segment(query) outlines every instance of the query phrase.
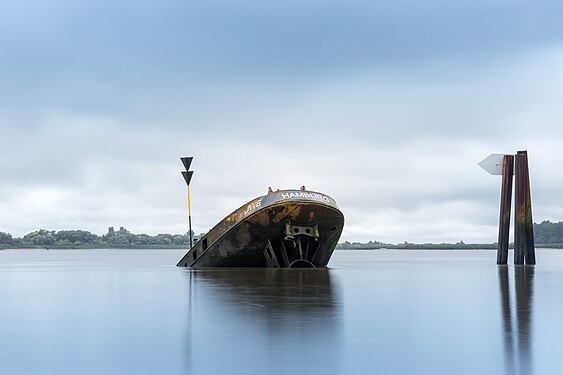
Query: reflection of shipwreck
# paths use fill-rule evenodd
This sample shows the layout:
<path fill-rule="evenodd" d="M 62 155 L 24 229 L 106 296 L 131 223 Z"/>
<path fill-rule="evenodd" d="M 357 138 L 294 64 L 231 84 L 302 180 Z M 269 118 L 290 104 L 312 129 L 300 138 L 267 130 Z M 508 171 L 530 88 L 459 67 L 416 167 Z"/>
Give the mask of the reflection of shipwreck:
<path fill-rule="evenodd" d="M 215 374 L 239 372 L 247 374 L 299 374 L 304 373 L 329 375 L 343 373 L 341 367 L 343 348 L 343 318 L 340 278 L 327 268 L 306 269 L 230 268 L 206 268 L 183 273 L 185 285 L 189 287 L 189 301 L 186 305 L 185 334 L 186 374 Z"/>
<path fill-rule="evenodd" d="M 334 313 L 340 303 L 340 298 L 338 284 L 335 284 L 334 276 L 330 274 L 331 269 L 323 268 L 312 270 L 297 269 L 293 270 L 284 269 L 274 270 L 261 268 L 249 269 L 223 268 L 219 269 L 202 269 L 190 273 L 190 287 L 205 291 L 206 296 L 214 296 L 231 306 L 238 307 L 248 316 L 248 306 L 260 307 L 260 309 L 250 309 L 258 314 L 271 315 L 272 319 L 281 315 L 286 315 L 288 320 L 292 320 L 306 311 L 308 316 L 322 316 L 335 318 Z M 303 320 L 302 316 L 294 320 Z"/>
<path fill-rule="evenodd" d="M 214 269 L 200 269 L 189 273 L 191 306 L 195 306 L 202 303 L 196 296 L 205 296 L 206 301 L 219 301 L 229 307 L 229 320 L 241 326 L 261 327 L 268 330 L 267 336 L 271 338 L 274 332 L 277 337 L 303 335 L 309 338 L 323 336 L 335 341 L 335 337 L 341 324 L 339 311 L 341 304 L 340 289 L 337 278 L 330 274 L 331 270 L 326 268 L 313 269 L 272 269 L 256 268 L 250 269 L 216 268 Z M 209 316 L 210 312 L 205 308 L 204 315 Z M 299 340 L 304 346 L 307 339 Z"/>
<path fill-rule="evenodd" d="M 306 191 L 304 187 L 300 190 L 280 190 L 273 192 L 270 188 L 267 195 L 255 199 L 239 208 L 220 222 L 195 244 L 176 265 L 182 267 L 250 267 L 289 268 L 313 268 L 326 266 L 336 246 L 344 225 L 344 217 L 332 197 L 316 192 Z"/>

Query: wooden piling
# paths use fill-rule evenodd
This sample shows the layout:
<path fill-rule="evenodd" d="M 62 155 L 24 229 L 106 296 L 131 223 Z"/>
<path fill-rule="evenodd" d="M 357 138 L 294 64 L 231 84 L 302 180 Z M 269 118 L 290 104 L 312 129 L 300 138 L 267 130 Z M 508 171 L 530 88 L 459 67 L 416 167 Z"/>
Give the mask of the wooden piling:
<path fill-rule="evenodd" d="M 510 227 L 511 204 L 512 196 L 512 188 L 514 169 L 514 155 L 504 155 L 503 162 L 502 184 L 501 191 L 501 199 L 500 210 L 498 243 L 497 256 L 497 265 L 506 265 L 508 261 L 509 233 Z"/>
<path fill-rule="evenodd" d="M 518 151 L 515 160 L 515 230 L 514 253 L 514 264 L 527 264 L 532 265 L 536 264 L 535 254 L 535 250 L 531 204 L 531 199 L 529 175 L 528 160 L 526 151 Z"/>

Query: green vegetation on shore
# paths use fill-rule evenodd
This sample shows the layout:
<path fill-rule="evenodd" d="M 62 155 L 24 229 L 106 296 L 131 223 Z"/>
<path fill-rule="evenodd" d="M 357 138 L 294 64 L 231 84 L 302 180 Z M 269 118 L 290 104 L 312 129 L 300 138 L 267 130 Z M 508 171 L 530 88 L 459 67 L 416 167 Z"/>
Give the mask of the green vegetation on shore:
<path fill-rule="evenodd" d="M 17 248 L 51 248 L 56 249 L 99 248 L 189 248 L 189 238 L 188 234 L 159 234 L 152 236 L 145 234 L 133 234 L 123 227 L 116 231 L 113 227 L 109 227 L 107 234 L 99 236 L 88 231 L 76 230 L 48 231 L 43 229 L 27 234 L 21 238 L 13 238 L 10 234 L 6 233 L 0 232 L 0 249 Z"/>
<path fill-rule="evenodd" d="M 133 248 L 184 249 L 189 247 L 189 234 L 158 234 L 153 236 L 145 234 L 133 234 L 123 227 L 116 231 L 111 226 L 106 234 L 99 236 L 88 231 L 76 230 L 49 231 L 43 229 L 27 234 L 21 238 L 15 238 L 9 233 L 0 232 L 0 249 L 31 248 L 74 249 L 81 248 L 85 249 L 92 248 Z M 462 241 L 455 243 L 426 243 L 422 244 L 405 242 L 398 244 L 392 244 L 375 241 L 370 241 L 366 243 L 355 242 L 351 243 L 347 241 L 338 245 L 336 249 L 481 249 L 496 249 L 497 243 L 481 244 L 469 244 Z M 539 224 L 534 224 L 534 234 L 536 246 L 558 248 L 563 248 L 563 222 L 553 223 L 549 221 L 545 221 Z M 195 243 L 198 236 L 194 236 Z"/>
<path fill-rule="evenodd" d="M 465 243 L 461 241 L 457 243 L 442 243 L 438 244 L 432 243 L 415 243 L 405 242 L 397 244 L 383 243 L 376 241 L 369 241 L 368 243 L 352 242 L 346 241 L 346 242 L 338 244 L 337 249 L 347 250 L 362 249 L 360 250 L 383 249 L 445 249 L 443 250 L 452 249 L 497 249 L 497 243 L 481 244 Z"/>
<path fill-rule="evenodd" d="M 355 242 L 351 243 L 347 241 L 338 245 L 336 249 L 497 249 L 497 243 L 465 243 L 462 241 L 455 243 L 413 243 L 405 242 L 398 244 L 392 244 L 373 241 L 366 243 Z M 534 239 L 537 247 L 554 248 L 563 248 L 563 222 L 553 223 L 549 221 L 544 221 L 540 224 L 534 223 Z M 509 248 L 513 248 L 513 243 L 511 243 Z"/>

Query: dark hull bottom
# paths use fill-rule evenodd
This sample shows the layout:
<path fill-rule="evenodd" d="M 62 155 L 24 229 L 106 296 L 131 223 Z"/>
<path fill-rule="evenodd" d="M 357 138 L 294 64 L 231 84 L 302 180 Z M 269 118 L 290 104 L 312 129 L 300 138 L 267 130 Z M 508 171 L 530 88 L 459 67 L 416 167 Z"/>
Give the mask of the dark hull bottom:
<path fill-rule="evenodd" d="M 205 238 L 193 247 L 177 265 L 187 267 L 262 267 L 275 268 L 311 268 L 326 267 L 343 229 L 344 219 L 342 213 L 336 208 L 324 204 L 309 202 L 277 202 L 255 212 L 226 231 L 207 247 Z M 214 236 L 211 230 L 207 236 Z"/>

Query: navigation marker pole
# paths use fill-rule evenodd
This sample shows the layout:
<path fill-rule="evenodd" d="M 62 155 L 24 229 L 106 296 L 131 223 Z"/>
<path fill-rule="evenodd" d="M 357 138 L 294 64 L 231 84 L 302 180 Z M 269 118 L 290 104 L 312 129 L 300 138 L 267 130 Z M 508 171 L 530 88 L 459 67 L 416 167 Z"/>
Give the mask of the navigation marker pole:
<path fill-rule="evenodd" d="M 190 183 L 191 179 L 193 175 L 193 171 L 190 171 L 189 169 L 193 159 L 193 157 L 183 157 L 179 159 L 181 160 L 186 170 L 181 172 L 187 185 L 188 194 L 187 197 L 188 214 L 189 220 L 189 228 L 190 246 L 190 250 L 193 245 L 192 232 L 191 209 Z"/>

